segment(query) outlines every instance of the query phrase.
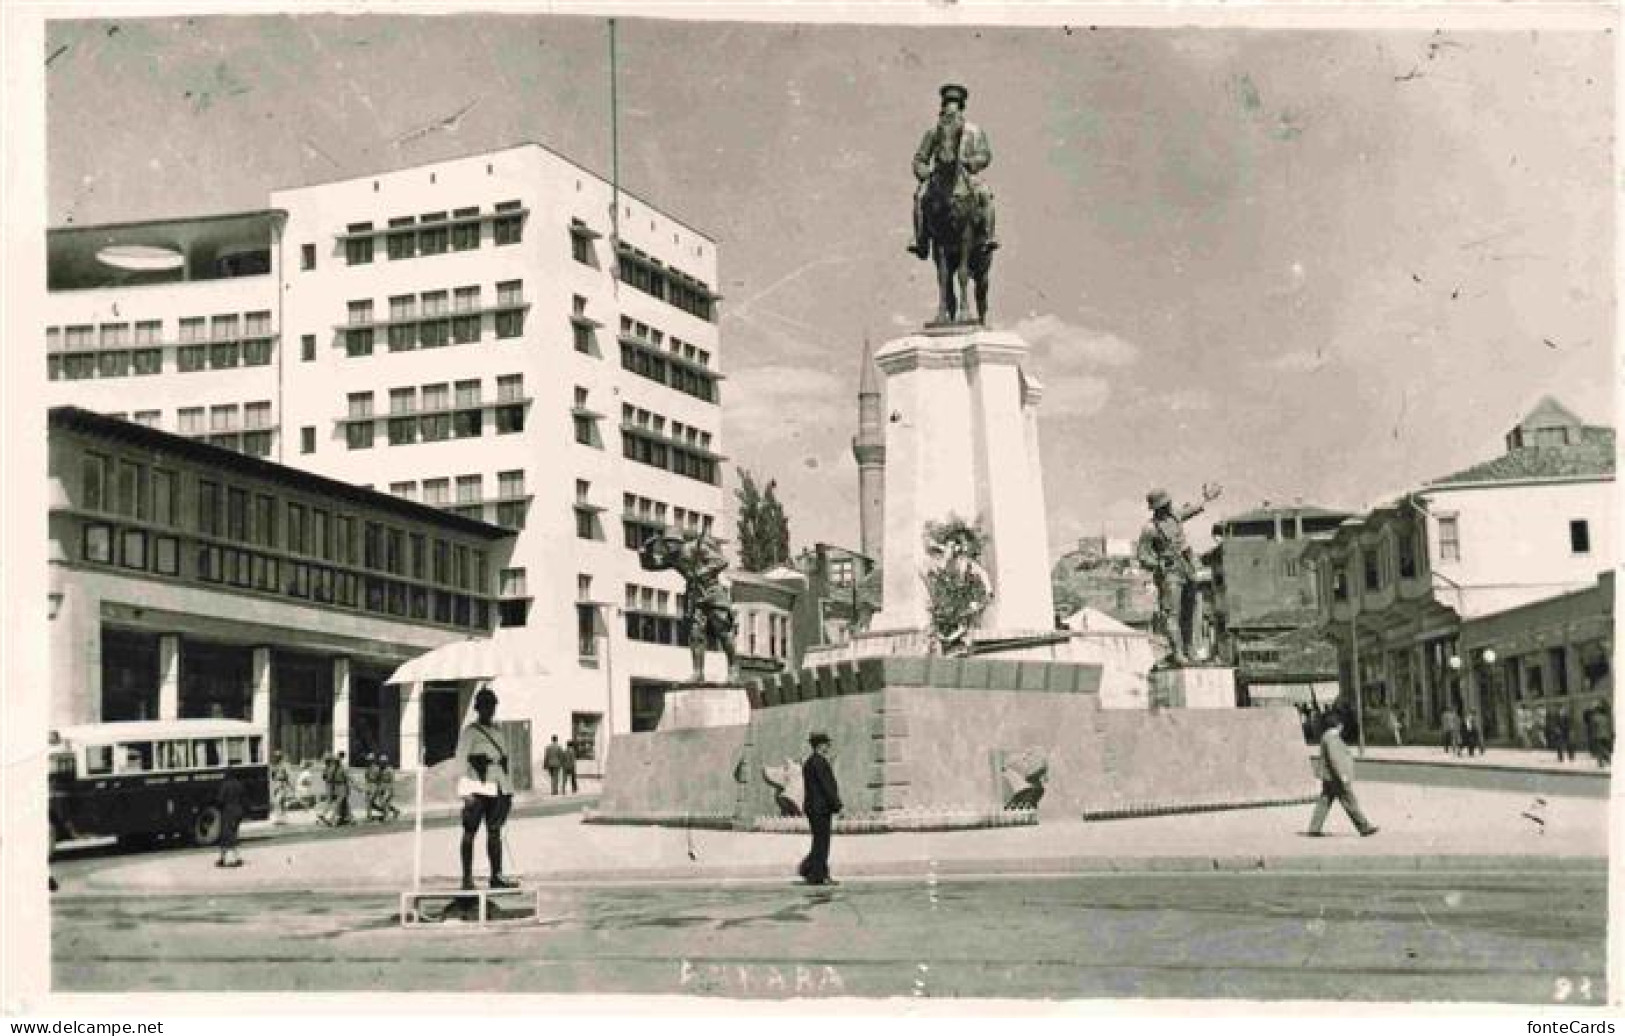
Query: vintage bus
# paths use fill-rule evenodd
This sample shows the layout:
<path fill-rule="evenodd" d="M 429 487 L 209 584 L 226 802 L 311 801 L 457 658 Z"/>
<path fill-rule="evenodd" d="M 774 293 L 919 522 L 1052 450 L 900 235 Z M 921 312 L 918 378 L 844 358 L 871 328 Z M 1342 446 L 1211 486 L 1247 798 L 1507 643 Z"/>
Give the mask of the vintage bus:
<path fill-rule="evenodd" d="M 215 843 L 221 832 L 221 815 L 216 802 L 219 786 L 228 770 L 235 773 L 245 789 L 245 820 L 269 817 L 269 773 L 263 729 L 245 721 L 216 719 L 184 719 L 180 720 L 99 723 L 64 728 L 51 734 L 49 788 L 52 843 L 79 838 L 112 836 L 129 845 L 179 835 L 201 846 Z"/>

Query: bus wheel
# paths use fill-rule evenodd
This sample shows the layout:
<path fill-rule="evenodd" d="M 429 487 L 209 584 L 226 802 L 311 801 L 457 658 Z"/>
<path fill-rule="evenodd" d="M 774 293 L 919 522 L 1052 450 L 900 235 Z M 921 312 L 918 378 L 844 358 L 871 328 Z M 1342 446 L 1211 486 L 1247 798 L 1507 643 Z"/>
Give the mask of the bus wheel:
<path fill-rule="evenodd" d="M 217 807 L 209 806 L 199 811 L 194 818 L 190 834 L 193 845 L 206 846 L 215 844 L 221 835 L 222 821 L 220 812 Z"/>

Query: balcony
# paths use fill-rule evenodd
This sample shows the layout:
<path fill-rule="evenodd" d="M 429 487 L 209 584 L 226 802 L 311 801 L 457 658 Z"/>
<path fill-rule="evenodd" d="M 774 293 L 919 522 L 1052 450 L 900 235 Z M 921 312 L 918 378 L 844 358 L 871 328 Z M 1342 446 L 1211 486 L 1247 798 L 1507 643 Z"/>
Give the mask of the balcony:
<path fill-rule="evenodd" d="M 499 301 L 495 304 L 471 308 L 363 321 L 349 321 L 332 325 L 334 330 L 341 333 L 346 331 L 378 329 L 416 325 L 427 322 L 448 322 L 455 319 L 518 311 L 527 311 L 531 305 L 529 301 L 518 299 L 507 301 Z"/>

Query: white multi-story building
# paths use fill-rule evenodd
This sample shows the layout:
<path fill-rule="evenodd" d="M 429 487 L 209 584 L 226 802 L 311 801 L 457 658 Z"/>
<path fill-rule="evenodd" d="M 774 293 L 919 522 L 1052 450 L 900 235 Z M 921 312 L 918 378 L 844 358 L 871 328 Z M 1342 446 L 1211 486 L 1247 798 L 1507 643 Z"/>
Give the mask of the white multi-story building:
<path fill-rule="evenodd" d="M 597 757 L 606 732 L 644 728 L 657 719 L 664 687 L 689 675 L 688 651 L 680 641 L 681 579 L 641 569 L 635 546 L 662 524 L 708 529 L 722 510 L 715 244 L 710 238 L 539 145 L 527 145 L 349 180 L 272 191 L 264 213 L 52 231 L 49 347 L 53 404 L 68 403 L 132 419 L 520 530 L 509 567 L 494 573 L 501 625 L 515 628 L 548 675 L 501 681 L 504 715 L 531 719 L 538 751 L 551 735 L 575 739 Z"/>

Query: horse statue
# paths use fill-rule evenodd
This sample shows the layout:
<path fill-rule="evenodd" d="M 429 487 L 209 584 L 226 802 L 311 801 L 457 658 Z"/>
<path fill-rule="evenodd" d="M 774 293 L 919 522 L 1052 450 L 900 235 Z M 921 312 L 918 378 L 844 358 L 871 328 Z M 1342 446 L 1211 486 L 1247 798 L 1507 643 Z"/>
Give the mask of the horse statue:
<path fill-rule="evenodd" d="M 956 162 L 939 162 L 934 166 L 922 200 L 924 226 L 937 273 L 940 303 L 933 324 L 975 323 L 985 326 L 988 318 L 988 292 L 993 252 L 988 248 L 985 217 L 965 170 Z M 975 319 L 971 317 L 969 286 L 973 281 L 975 289 Z"/>

